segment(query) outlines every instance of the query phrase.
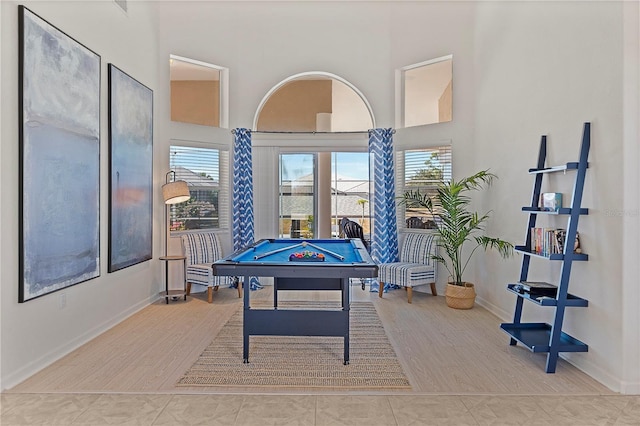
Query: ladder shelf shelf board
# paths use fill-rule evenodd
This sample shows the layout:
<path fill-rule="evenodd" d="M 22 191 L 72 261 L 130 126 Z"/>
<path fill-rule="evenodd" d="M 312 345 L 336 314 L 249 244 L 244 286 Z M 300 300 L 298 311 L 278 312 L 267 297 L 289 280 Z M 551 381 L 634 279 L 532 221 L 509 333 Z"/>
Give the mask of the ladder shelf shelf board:
<path fill-rule="evenodd" d="M 523 254 L 520 275 L 518 284 L 507 284 L 507 290 L 517 295 L 512 323 L 504 323 L 499 327 L 510 336 L 510 345 L 522 344 L 534 353 L 547 353 L 545 372 L 554 374 L 560 352 L 588 352 L 588 347 L 585 343 L 562 331 L 566 307 L 588 307 L 588 301 L 568 292 L 572 263 L 576 261 L 588 261 L 588 255 L 583 253 L 574 253 L 574 244 L 564 244 L 560 253 L 543 254 L 532 250 L 532 234 L 531 229 L 536 227 L 536 220 L 539 215 L 548 215 L 565 216 L 567 223 L 566 237 L 564 241 L 576 241 L 578 222 L 581 216 L 588 215 L 589 210 L 581 206 L 590 146 L 590 123 L 586 122 L 583 128 L 579 157 L 579 161 L 551 167 L 545 167 L 547 139 L 546 135 L 541 138 L 537 166 L 527 171 L 535 177 L 530 206 L 521 208 L 529 217 L 524 245 L 515 246 L 515 251 Z M 571 170 L 575 179 L 570 207 L 561 207 L 556 211 L 543 211 L 538 204 L 541 192 L 543 176 L 550 173 L 564 172 Z M 541 289 L 529 285 L 523 288 L 523 284 L 528 284 L 529 266 L 532 257 L 562 262 L 556 290 L 554 284 L 546 295 L 540 293 Z M 532 302 L 534 306 L 547 306 L 555 309 L 553 324 L 521 322 L 524 301 Z"/>
<path fill-rule="evenodd" d="M 554 166 L 550 167 L 534 168 L 529 169 L 528 173 L 531 174 L 554 173 L 559 172 L 565 172 L 568 170 L 577 170 L 580 162 L 569 162 L 564 165 Z M 586 168 L 588 168 L 590 164 L 586 163 Z"/>
<path fill-rule="evenodd" d="M 547 353 L 551 351 L 550 341 L 552 326 L 546 323 L 503 323 L 500 327 L 504 330 L 519 342 L 535 353 Z M 560 338 L 557 347 L 558 352 L 588 352 L 588 346 L 579 340 L 563 332 L 560 332 Z"/>
<path fill-rule="evenodd" d="M 549 255 L 545 255 L 534 252 L 531 251 L 529 247 L 516 245 L 514 248 L 514 251 L 521 253 L 525 255 L 552 260 L 564 260 L 567 255 L 560 253 L 554 253 Z M 574 261 L 588 261 L 588 255 L 583 253 L 570 253 Z"/>
<path fill-rule="evenodd" d="M 561 215 L 569 215 L 572 213 L 572 209 L 567 207 L 562 207 L 555 211 L 547 211 L 543 210 L 539 207 L 532 207 L 526 206 L 528 207 L 522 207 L 522 211 L 537 214 Z M 589 215 L 589 208 L 580 208 L 579 215 Z"/>
<path fill-rule="evenodd" d="M 523 293 L 519 292 L 516 288 L 519 284 L 512 283 L 507 285 L 507 289 L 522 298 L 528 299 L 532 302 L 541 306 L 557 306 L 558 302 L 557 298 L 542 295 L 538 296 L 532 295 L 529 293 Z M 579 297 L 568 293 L 565 302 L 565 306 L 570 307 L 588 307 L 588 300 Z"/>

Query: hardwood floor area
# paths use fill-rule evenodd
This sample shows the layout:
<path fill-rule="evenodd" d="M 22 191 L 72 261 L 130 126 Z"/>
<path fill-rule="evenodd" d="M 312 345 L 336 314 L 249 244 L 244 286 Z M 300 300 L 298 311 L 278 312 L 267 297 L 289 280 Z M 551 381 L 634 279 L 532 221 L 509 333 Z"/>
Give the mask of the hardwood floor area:
<path fill-rule="evenodd" d="M 224 288 L 215 293 L 213 304 L 207 304 L 205 292 L 167 305 L 162 301 L 156 302 L 5 393 L 112 393 L 175 394 L 265 393 L 308 394 L 338 393 L 359 394 L 517 395 L 616 395 L 612 391 L 564 361 L 560 360 L 556 374 L 545 374 L 544 369 L 545 355 L 532 353 L 520 346 L 509 346 L 507 335 L 500 331 L 498 318 L 479 306 L 467 311 L 447 309 L 443 297 L 434 297 L 425 293 L 414 293 L 413 304 L 407 304 L 404 290 L 389 291 L 382 300 L 374 293 L 361 290 L 359 284 L 352 287 L 352 300 L 373 302 L 412 387 L 411 391 L 360 392 L 320 389 L 298 389 L 177 387 L 176 382 L 193 363 L 233 313 L 242 307 L 235 290 Z M 279 300 L 339 300 L 336 292 L 283 292 Z M 252 300 L 272 300 L 272 288 L 268 286 L 252 294 Z"/>

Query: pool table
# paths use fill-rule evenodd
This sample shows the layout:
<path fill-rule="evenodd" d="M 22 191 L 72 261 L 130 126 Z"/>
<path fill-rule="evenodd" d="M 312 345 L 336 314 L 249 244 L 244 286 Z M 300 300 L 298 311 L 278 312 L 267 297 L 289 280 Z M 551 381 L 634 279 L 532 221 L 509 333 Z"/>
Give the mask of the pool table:
<path fill-rule="evenodd" d="M 274 294 L 273 307 L 266 309 L 251 308 L 249 284 L 244 286 L 243 333 L 243 362 L 249 362 L 249 336 L 254 335 L 316 336 L 335 336 L 344 338 L 344 364 L 349 364 L 349 322 L 350 300 L 349 278 L 377 278 L 377 267 L 360 239 L 263 239 L 250 246 L 214 263 L 212 272 L 217 275 L 245 277 L 243 283 L 248 283 L 251 276 L 262 277 L 274 277 Z M 278 309 L 278 293 L 283 290 L 341 291 L 341 309 Z M 306 253 L 307 258 L 299 257 Z"/>

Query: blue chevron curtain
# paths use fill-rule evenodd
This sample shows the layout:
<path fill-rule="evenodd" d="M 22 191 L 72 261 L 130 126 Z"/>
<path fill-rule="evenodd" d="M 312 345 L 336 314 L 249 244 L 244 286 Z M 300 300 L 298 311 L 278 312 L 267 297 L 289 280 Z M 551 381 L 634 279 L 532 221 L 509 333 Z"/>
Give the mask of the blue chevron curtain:
<path fill-rule="evenodd" d="M 233 131 L 235 136 L 234 141 L 233 160 L 233 197 L 232 214 L 233 222 L 232 226 L 233 240 L 233 248 L 234 252 L 245 248 L 254 242 L 253 190 L 252 169 L 251 130 L 244 128 L 238 128 Z M 255 290 L 262 287 L 256 277 L 251 277 L 249 285 L 251 290 Z"/>
<path fill-rule="evenodd" d="M 369 153 L 372 161 L 373 169 L 373 227 L 371 247 L 371 256 L 378 263 L 386 263 L 398 261 L 398 241 L 396 212 L 393 146 L 393 128 L 378 128 L 369 131 Z M 371 291 L 378 291 L 378 285 L 377 281 L 371 284 Z M 385 284 L 385 291 L 392 287 Z"/>

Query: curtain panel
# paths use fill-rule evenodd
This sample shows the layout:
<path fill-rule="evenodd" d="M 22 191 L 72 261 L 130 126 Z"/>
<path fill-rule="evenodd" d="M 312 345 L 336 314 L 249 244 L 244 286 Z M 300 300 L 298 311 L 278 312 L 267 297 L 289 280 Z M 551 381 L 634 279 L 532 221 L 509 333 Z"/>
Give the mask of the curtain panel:
<path fill-rule="evenodd" d="M 369 151 L 371 159 L 373 178 L 373 210 L 371 256 L 378 263 L 396 262 L 398 258 L 398 239 L 395 194 L 395 176 L 393 146 L 393 128 L 378 128 L 369 131 Z M 376 285 L 372 284 L 371 291 L 377 291 Z"/>
<path fill-rule="evenodd" d="M 251 130 L 244 128 L 238 128 L 233 131 L 234 136 L 233 159 L 233 191 L 232 214 L 232 225 L 233 247 L 234 252 L 245 248 L 254 243 L 254 223 L 253 200 L 252 158 L 251 141 Z M 252 290 L 262 287 L 256 277 L 251 277 L 249 285 Z"/>

